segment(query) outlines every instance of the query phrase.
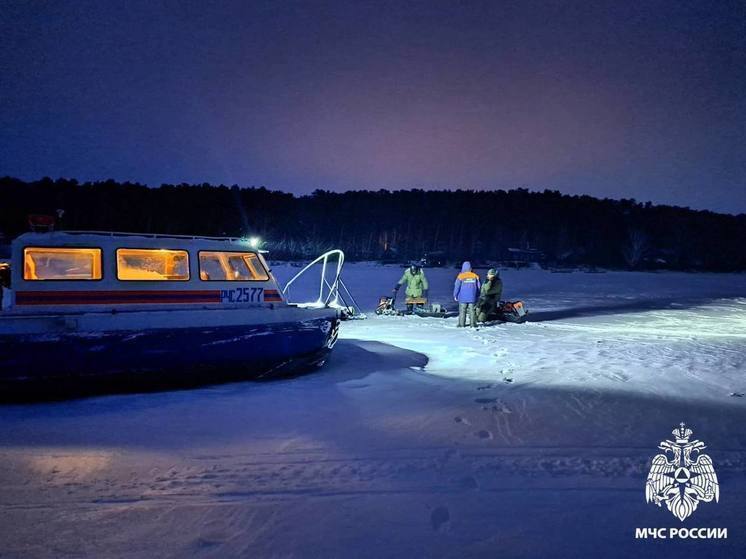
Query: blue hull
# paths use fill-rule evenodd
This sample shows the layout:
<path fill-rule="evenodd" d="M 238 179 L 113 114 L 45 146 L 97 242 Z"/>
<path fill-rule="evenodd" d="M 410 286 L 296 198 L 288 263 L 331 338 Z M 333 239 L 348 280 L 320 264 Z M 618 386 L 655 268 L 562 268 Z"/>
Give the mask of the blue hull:
<path fill-rule="evenodd" d="M 260 325 L 202 328 L 184 328 L 112 332 L 99 334 L 85 333 L 0 336 L 0 381 L 5 387 L 25 384 L 50 385 L 58 381 L 103 381 L 107 383 L 187 383 L 219 382 L 242 378 L 259 378 L 294 373 L 321 364 L 336 340 L 338 320 L 334 318 L 318 318 L 297 322 Z"/>

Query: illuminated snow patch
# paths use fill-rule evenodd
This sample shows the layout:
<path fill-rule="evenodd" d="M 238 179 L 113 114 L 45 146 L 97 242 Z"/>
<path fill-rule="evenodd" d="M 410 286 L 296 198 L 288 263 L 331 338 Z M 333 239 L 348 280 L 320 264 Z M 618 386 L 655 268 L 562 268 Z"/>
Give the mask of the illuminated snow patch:
<path fill-rule="evenodd" d="M 356 323 L 345 323 L 340 338 L 378 341 L 427 355 L 428 363 L 422 372 L 443 377 L 484 382 L 506 382 L 516 387 L 527 384 L 569 389 L 593 389 L 675 396 L 681 389 L 675 378 L 687 379 L 687 389 L 700 390 L 702 398 L 726 396 L 740 377 L 742 365 L 735 347 L 746 341 L 746 315 L 742 299 L 682 310 L 671 309 L 519 324 L 504 324 L 473 329 L 456 327 L 456 319 L 405 317 L 376 317 Z"/>

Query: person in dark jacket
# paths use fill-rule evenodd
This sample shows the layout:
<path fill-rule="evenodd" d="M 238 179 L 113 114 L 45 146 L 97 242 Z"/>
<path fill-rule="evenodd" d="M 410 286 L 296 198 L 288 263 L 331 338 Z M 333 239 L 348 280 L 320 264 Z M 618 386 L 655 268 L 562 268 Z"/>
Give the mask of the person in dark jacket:
<path fill-rule="evenodd" d="M 493 268 L 487 272 L 487 281 L 481 286 L 480 297 L 477 305 L 478 313 L 478 322 L 484 322 L 491 319 L 489 318 L 496 314 L 501 299 L 503 287 L 502 281 L 497 270 Z"/>
<path fill-rule="evenodd" d="M 6 264 L 0 262 L 0 309 L 2 309 L 3 295 L 3 289 L 10 289 L 10 267 Z"/>
<path fill-rule="evenodd" d="M 476 327 L 476 312 L 475 305 L 478 299 L 480 291 L 480 281 L 479 276 L 472 271 L 470 262 L 467 261 L 463 263 L 461 272 L 455 280 L 453 296 L 455 301 L 459 302 L 459 314 L 458 327 L 466 327 L 466 315 L 468 314 L 470 318 L 470 327 Z"/>
<path fill-rule="evenodd" d="M 404 273 L 393 289 L 394 297 L 403 284 L 407 285 L 405 292 L 406 298 L 409 300 L 422 298 L 427 299 L 429 286 L 425 273 L 419 265 L 415 263 L 411 263 L 408 269 Z M 412 312 L 415 304 L 407 302 L 407 312 Z"/>

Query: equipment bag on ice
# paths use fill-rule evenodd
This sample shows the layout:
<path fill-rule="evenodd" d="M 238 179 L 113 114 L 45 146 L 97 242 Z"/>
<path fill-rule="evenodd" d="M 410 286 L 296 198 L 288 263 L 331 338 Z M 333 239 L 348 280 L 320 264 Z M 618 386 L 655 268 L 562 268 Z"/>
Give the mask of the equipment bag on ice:
<path fill-rule="evenodd" d="M 497 310 L 497 314 L 493 317 L 487 317 L 491 320 L 500 320 L 510 322 L 520 322 L 524 321 L 528 311 L 525 305 L 522 301 L 517 301 L 509 302 L 501 302 Z"/>

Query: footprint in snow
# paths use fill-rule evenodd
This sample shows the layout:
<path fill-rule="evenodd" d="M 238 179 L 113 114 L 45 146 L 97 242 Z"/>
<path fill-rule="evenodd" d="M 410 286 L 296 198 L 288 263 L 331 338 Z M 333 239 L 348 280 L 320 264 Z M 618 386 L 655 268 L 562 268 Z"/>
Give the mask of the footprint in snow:
<path fill-rule="evenodd" d="M 490 431 L 486 430 L 481 430 L 474 433 L 474 435 L 478 438 L 486 440 L 492 439 L 493 435 Z"/>
<path fill-rule="evenodd" d="M 461 488 L 466 489 L 473 490 L 479 488 L 479 484 L 475 478 L 471 476 L 467 476 L 459 480 L 459 484 Z"/>
<path fill-rule="evenodd" d="M 729 396 L 734 397 L 743 397 L 744 395 L 743 393 L 735 392 L 731 392 L 729 395 Z"/>
<path fill-rule="evenodd" d="M 511 414 L 512 412 L 506 405 L 502 403 L 498 403 L 498 404 L 492 406 L 492 408 L 491 408 L 493 412 L 497 412 L 505 414 Z"/>
<path fill-rule="evenodd" d="M 446 528 L 450 520 L 450 515 L 448 507 L 439 506 L 433 510 L 430 516 L 431 525 L 434 531 L 439 531 L 444 528 Z"/>
<path fill-rule="evenodd" d="M 466 425 L 471 425 L 469 421 L 465 418 L 460 416 L 457 416 L 453 418 L 456 423 L 462 423 Z"/>
<path fill-rule="evenodd" d="M 222 542 L 214 540 L 201 537 L 197 537 L 193 542 L 193 547 L 197 549 L 204 549 L 211 548 L 222 545 Z"/>

